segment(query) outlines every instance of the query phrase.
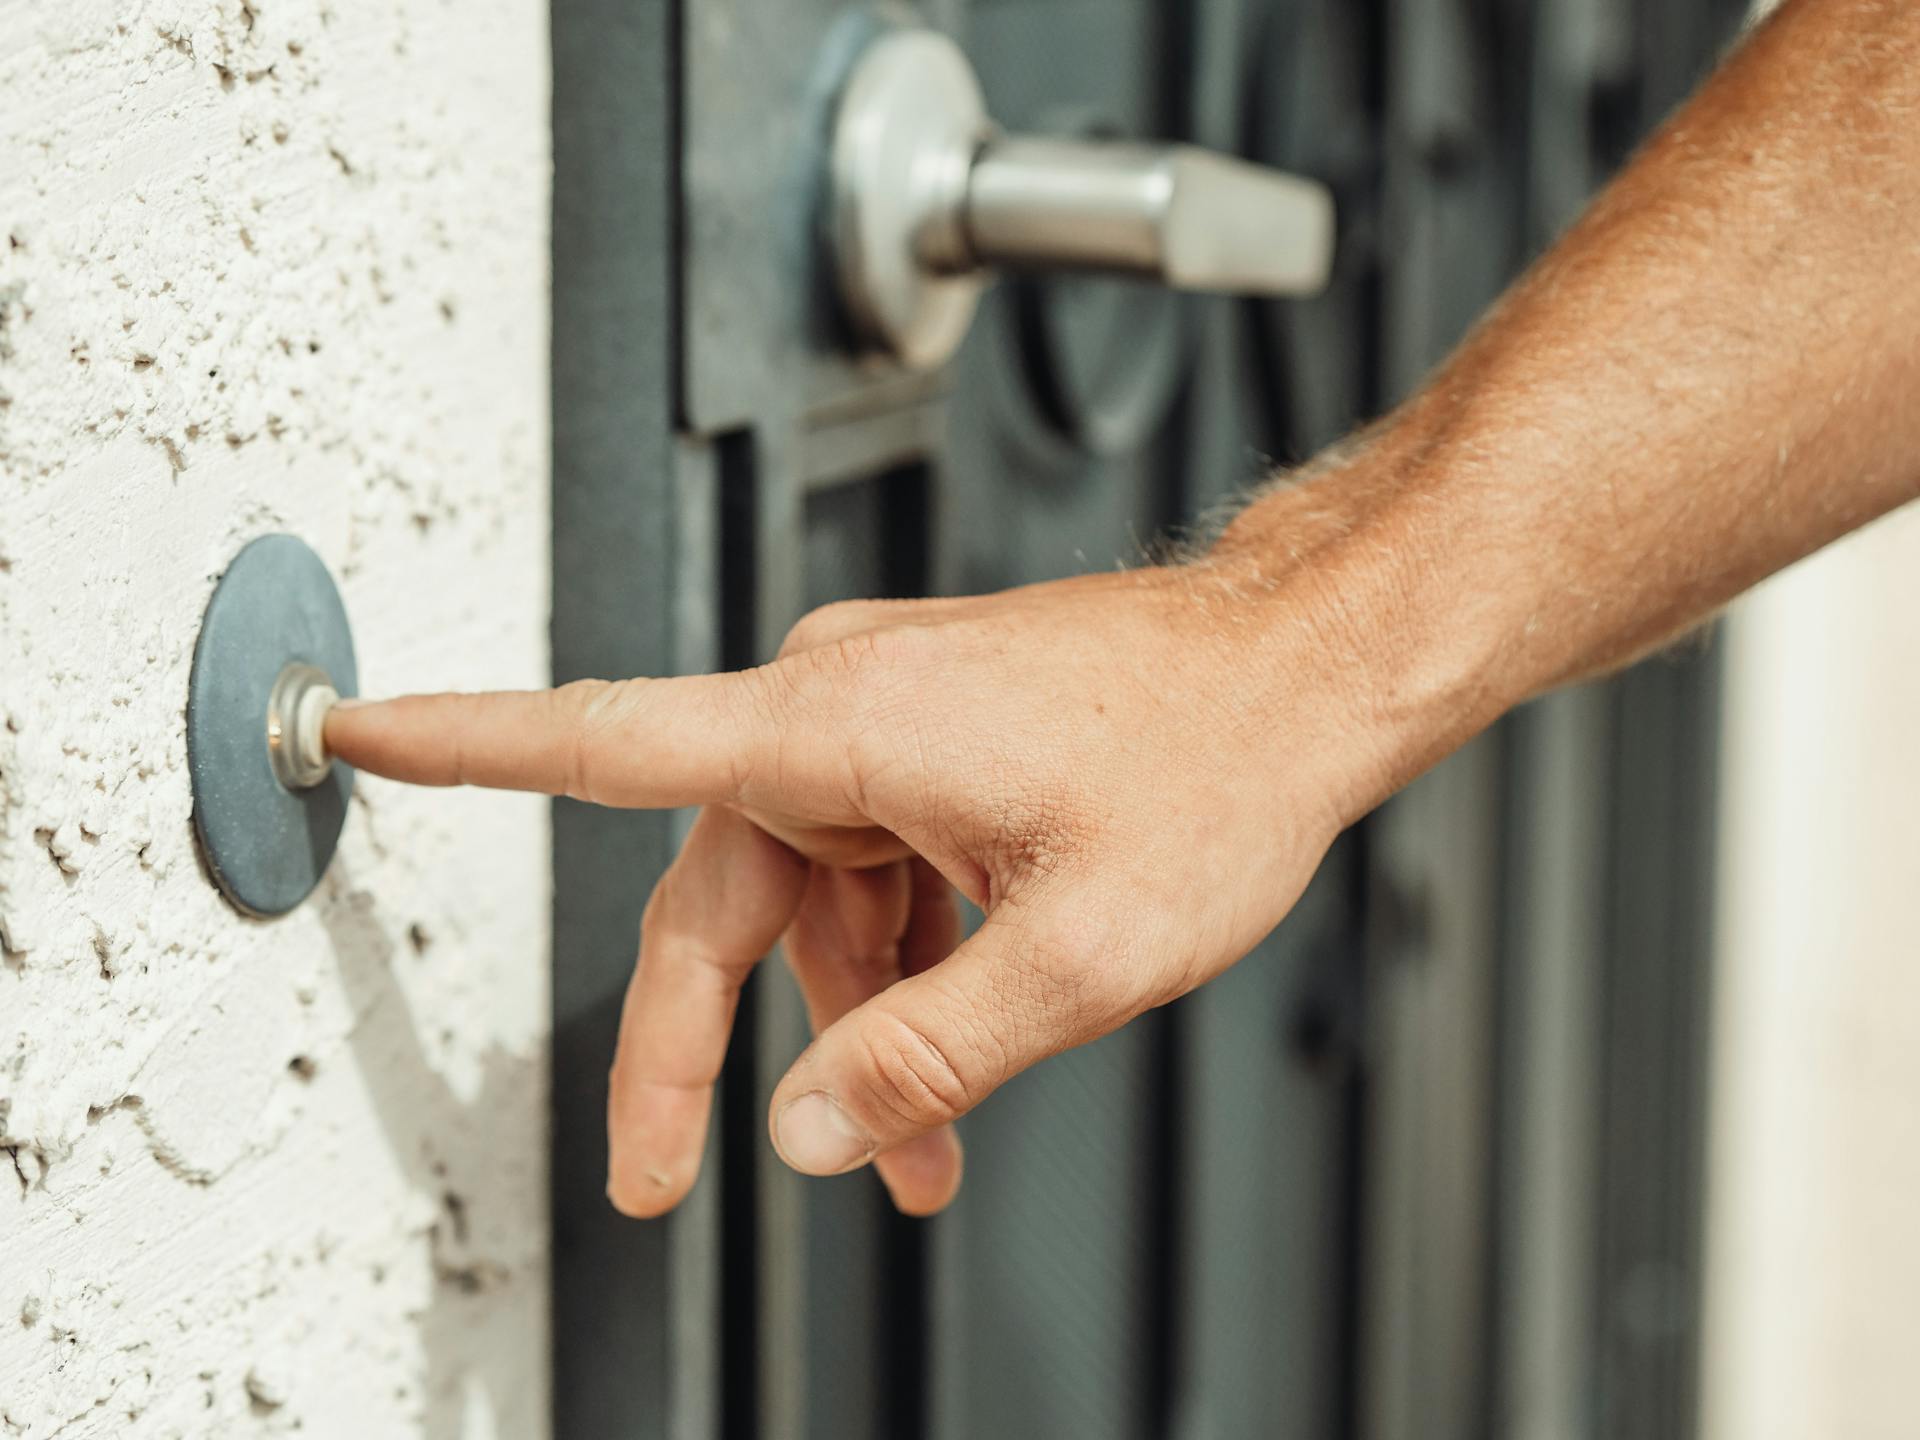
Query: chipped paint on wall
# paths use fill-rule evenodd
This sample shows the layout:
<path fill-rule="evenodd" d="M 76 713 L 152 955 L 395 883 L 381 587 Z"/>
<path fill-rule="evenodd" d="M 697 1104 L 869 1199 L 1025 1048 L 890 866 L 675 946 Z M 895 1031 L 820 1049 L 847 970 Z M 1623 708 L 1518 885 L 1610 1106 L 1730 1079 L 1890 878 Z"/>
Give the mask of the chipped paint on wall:
<path fill-rule="evenodd" d="M 320 893 L 282 921 L 248 922 L 226 907 L 202 874 L 191 835 L 182 712 L 197 620 L 219 571 L 252 535 L 284 528 L 312 542 L 341 581 L 367 689 L 540 684 L 546 671 L 546 6 L 538 0 L 0 0 L 0 501 L 0 1436 L 537 1435 L 546 1427 L 546 820 L 537 800 L 359 784 L 340 853 Z"/>

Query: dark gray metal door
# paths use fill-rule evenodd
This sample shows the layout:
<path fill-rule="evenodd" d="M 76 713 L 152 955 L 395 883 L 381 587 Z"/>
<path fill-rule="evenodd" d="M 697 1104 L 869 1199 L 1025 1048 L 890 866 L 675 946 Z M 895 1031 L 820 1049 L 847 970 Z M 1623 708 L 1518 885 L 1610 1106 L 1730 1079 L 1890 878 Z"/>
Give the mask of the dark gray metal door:
<path fill-rule="evenodd" d="M 819 0 L 555 0 L 555 678 L 733 667 L 765 659 L 806 608 L 845 596 L 968 593 L 1141 560 L 1169 531 L 1366 418 L 1413 382 L 1710 53 L 1734 6 L 1603 0 L 1206 0 L 945 0 L 908 11 Z M 1566 1396 L 1582 1434 L 1685 1435 L 1679 1400 L 1654 1415 L 1605 1408 L 1651 1373 L 1603 1312 L 1622 1272 L 1687 1286 L 1687 1184 L 1646 1215 L 1629 1181 L 1698 1149 L 1685 1122 L 1654 1146 L 1619 1110 L 1699 1093 L 1677 1036 L 1658 1002 L 1697 1005 L 1697 916 L 1671 892 L 1705 848 L 1608 781 L 1622 748 L 1697 755 L 1707 681 L 1685 678 L 1607 692 L 1584 723 L 1527 721 L 1476 746 L 1405 803 L 1341 842 L 1295 914 L 1245 964 L 1194 997 L 1020 1078 L 965 1122 L 969 1175 L 952 1212 L 930 1223 L 897 1219 L 871 1175 L 801 1181 L 765 1145 L 767 1093 L 805 1040 L 801 1007 L 785 973 L 765 966 L 742 1009 L 703 1181 L 669 1222 L 621 1222 L 602 1201 L 604 1076 L 641 907 L 678 833 L 673 819 L 556 808 L 554 1138 L 557 1434 L 578 1437 L 1144 1437 L 1533 1435 L 1513 1394 Z M 1198 299 L 1120 280 L 1014 277 L 990 291 L 955 362 L 927 375 L 856 356 L 821 256 L 825 151 L 838 83 L 876 32 L 925 23 L 960 38 L 999 121 L 1030 132 L 1190 139 L 1325 180 L 1341 201 L 1336 279 L 1311 303 Z M 1586 1363 L 1555 1369 L 1525 1344 L 1539 1199 L 1523 1144 L 1556 1115 L 1573 1130 L 1564 1165 L 1630 1187 L 1553 1234 L 1587 1288 L 1548 1303 Z M 1544 1119 L 1520 1106 L 1557 1024 L 1577 1031 L 1608 995 L 1611 1019 Z M 1560 989 L 1534 984 L 1533 945 L 1576 956 Z M 1564 808 L 1533 803 L 1541 773 L 1589 777 Z M 1657 874 L 1621 867 L 1662 826 L 1669 849 Z M 1656 1346 L 1669 1371 L 1687 1343 L 1684 1323 Z M 1542 863 L 1542 835 L 1589 841 Z M 1668 804 L 1698 781 L 1669 775 Z"/>
<path fill-rule="evenodd" d="M 1351 946 L 1351 867 L 1337 864 L 1273 952 L 1184 1016 L 1157 1015 L 1020 1079 L 965 1124 L 970 1174 L 951 1213 L 928 1225 L 895 1220 L 871 1176 L 820 1184 L 788 1175 L 760 1144 L 766 1092 L 805 1039 L 799 1004 L 784 974 L 763 975 L 750 1008 L 757 1041 L 730 1071 L 730 1118 L 745 1143 L 722 1150 L 726 1188 L 760 1225 L 750 1257 L 727 1235 L 721 1263 L 751 1267 L 726 1330 L 731 1381 L 722 1405 L 742 1433 L 838 1436 L 1142 1436 L 1169 1433 L 1178 1365 L 1232 1366 L 1266 1433 L 1325 1434 L 1339 1384 L 1337 1309 L 1343 1259 L 1341 1191 L 1350 1096 L 1339 1067 L 1300 1062 L 1290 1033 L 1303 1006 L 1336 1015 L 1358 970 L 1326 962 Z M 970 593 L 1140 560 L 1146 546 L 1195 506 L 1258 476 L 1269 436 L 1244 430 L 1245 406 L 1200 408 L 1190 402 L 1203 351 L 1230 351 L 1237 309 L 1112 280 L 1017 280 L 990 293 L 955 364 L 930 379 L 853 362 L 821 286 L 797 287 L 818 242 L 817 160 L 839 72 L 881 21 L 825 0 L 766 7 L 697 0 L 685 7 L 685 317 L 688 493 L 722 515 L 719 551 L 752 572 L 723 593 L 723 661 L 764 659 L 804 608 L 848 595 Z M 1190 53 L 1206 43 L 1231 56 L 1241 16 L 1199 17 L 1161 6 L 1054 2 L 946 8 L 921 18 L 954 27 L 978 67 L 991 112 L 1011 129 L 1182 138 L 1197 128 Z M 1261 1236 L 1251 1264 L 1183 1264 L 1183 1237 L 1203 1226 Z M 1173 1074 L 1228 1058 L 1240 1083 L 1175 1086 Z M 1174 1343 L 1181 1314 L 1210 1318 L 1183 1356 Z M 1237 115 L 1248 96 L 1209 96 L 1222 115 Z"/>

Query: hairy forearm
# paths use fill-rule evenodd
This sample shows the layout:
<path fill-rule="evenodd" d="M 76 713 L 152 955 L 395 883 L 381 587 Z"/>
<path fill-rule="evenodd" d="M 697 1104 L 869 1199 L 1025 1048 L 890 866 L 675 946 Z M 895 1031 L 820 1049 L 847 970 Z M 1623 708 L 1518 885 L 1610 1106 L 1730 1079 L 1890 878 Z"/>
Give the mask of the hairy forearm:
<path fill-rule="evenodd" d="M 1920 8 L 1897 0 L 1791 0 L 1656 137 L 1417 394 L 1370 432 L 1245 513 L 1223 539 L 1220 558 L 1278 574 L 1311 567 L 1338 634 L 1368 658 L 1383 794 L 1511 705 L 1569 679 L 1624 663 L 1706 615 L 1751 583 L 1920 493 Z"/>

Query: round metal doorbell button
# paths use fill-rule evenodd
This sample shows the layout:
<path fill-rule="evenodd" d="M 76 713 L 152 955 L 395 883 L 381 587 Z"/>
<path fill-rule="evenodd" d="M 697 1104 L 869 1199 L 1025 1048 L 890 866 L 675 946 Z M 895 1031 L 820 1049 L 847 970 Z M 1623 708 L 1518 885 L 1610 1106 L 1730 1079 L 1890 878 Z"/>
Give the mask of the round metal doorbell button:
<path fill-rule="evenodd" d="M 307 663 L 293 662 L 282 671 L 269 698 L 267 725 L 268 749 L 276 777 L 290 790 L 311 789 L 325 780 L 332 764 L 324 742 L 325 718 L 340 698 L 325 672 Z"/>
<path fill-rule="evenodd" d="M 318 884 L 337 845 L 353 783 L 352 771 L 328 755 L 322 738 L 326 714 L 341 697 L 357 694 L 357 673 L 347 615 L 331 576 L 317 554 L 294 535 L 276 534 L 255 539 L 236 556 L 212 593 L 196 643 L 187 709 L 187 735 L 195 830 L 212 879 L 230 902 L 249 915 L 267 917 L 290 911 Z"/>

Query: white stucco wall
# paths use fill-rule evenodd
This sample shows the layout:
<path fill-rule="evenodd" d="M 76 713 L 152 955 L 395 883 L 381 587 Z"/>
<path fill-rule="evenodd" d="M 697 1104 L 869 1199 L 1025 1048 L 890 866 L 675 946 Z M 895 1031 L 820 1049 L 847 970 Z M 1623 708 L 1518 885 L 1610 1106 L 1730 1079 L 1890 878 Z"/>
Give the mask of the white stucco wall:
<path fill-rule="evenodd" d="M 243 921 L 202 877 L 190 829 L 182 712 L 197 621 L 217 574 L 249 537 L 285 528 L 313 543 L 343 585 L 366 689 L 541 684 L 546 671 L 546 218 L 548 175 L 545 0 L 0 0 L 0 1108 L 0 1436 L 538 1436 L 546 1415 L 545 1256 L 546 832 L 537 800 L 360 784 L 336 865 L 318 895 L 282 921 Z"/>
<path fill-rule="evenodd" d="M 1740 604 L 1729 627 L 1710 1174 L 1704 1436 L 1709 1440 L 1905 1440 L 1920 1421 L 1920 908 L 1920 506 L 1913 506 L 1784 574 Z"/>

